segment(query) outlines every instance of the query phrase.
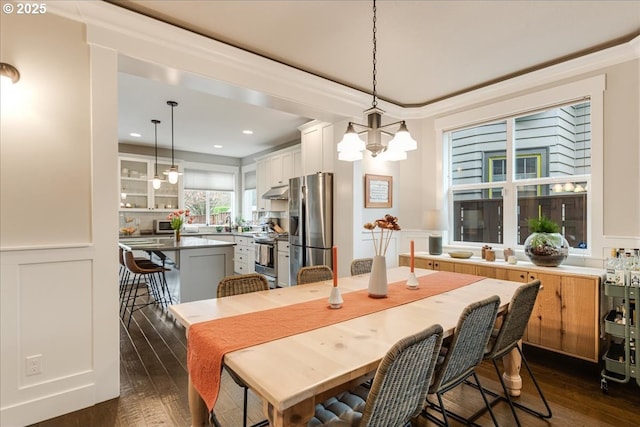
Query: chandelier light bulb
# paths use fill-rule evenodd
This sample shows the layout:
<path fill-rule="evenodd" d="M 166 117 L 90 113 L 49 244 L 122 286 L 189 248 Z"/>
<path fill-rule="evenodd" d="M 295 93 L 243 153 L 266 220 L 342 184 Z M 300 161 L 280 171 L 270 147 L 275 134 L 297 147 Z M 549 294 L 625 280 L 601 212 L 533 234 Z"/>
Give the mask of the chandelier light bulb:
<path fill-rule="evenodd" d="M 354 151 L 342 151 L 338 153 L 338 160 L 349 161 L 351 162 L 363 159 L 363 152 L 358 150 Z"/>
<path fill-rule="evenodd" d="M 365 150 L 366 146 L 364 141 L 359 137 L 354 128 L 350 122 L 342 139 L 338 145 L 337 149 L 339 153 L 346 152 L 354 152 L 361 151 Z"/>
<path fill-rule="evenodd" d="M 161 185 L 161 181 L 159 177 L 157 175 L 153 177 L 152 184 L 153 188 L 157 190 L 160 189 Z"/>
<path fill-rule="evenodd" d="M 389 142 L 390 147 L 392 143 L 397 146 L 394 148 L 405 152 L 408 151 L 417 150 L 417 141 L 411 137 L 406 125 L 404 122 L 402 122 L 399 129 L 395 134 L 394 138 Z"/>
<path fill-rule="evenodd" d="M 406 152 L 401 150 L 393 149 L 390 143 L 388 148 L 377 156 L 380 160 L 389 161 L 395 161 L 406 160 L 407 156 Z"/>

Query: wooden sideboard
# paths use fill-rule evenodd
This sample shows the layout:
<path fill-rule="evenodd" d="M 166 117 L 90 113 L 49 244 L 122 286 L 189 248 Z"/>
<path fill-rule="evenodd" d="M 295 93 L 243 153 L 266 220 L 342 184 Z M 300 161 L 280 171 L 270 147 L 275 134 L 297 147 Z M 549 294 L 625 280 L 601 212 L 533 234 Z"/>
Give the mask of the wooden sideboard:
<path fill-rule="evenodd" d="M 527 262 L 521 261 L 514 265 L 502 261 L 488 262 L 479 257 L 474 257 L 467 259 L 457 259 L 444 255 L 438 256 L 419 251 L 415 256 L 415 267 L 444 271 L 449 271 L 505 280 L 527 282 L 537 279 L 541 280 L 541 288 L 523 340 L 528 344 L 594 362 L 599 362 L 600 350 L 600 287 L 605 271 L 597 269 L 570 266 L 550 267 L 539 267 Z M 410 254 L 400 254 L 399 259 L 399 266 L 410 266 Z"/>

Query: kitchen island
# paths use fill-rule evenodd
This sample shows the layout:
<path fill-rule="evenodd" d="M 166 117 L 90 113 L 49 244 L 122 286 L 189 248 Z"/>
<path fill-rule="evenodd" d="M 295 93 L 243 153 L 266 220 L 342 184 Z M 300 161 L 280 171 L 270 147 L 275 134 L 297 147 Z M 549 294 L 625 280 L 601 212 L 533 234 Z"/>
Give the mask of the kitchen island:
<path fill-rule="evenodd" d="M 178 295 L 180 303 L 216 298 L 218 282 L 223 278 L 233 274 L 233 260 L 235 243 L 226 241 L 184 236 L 177 243 L 173 237 L 127 238 L 121 239 L 119 244 L 126 250 L 142 251 L 161 254 L 173 260 L 179 273 L 179 290 Z"/>

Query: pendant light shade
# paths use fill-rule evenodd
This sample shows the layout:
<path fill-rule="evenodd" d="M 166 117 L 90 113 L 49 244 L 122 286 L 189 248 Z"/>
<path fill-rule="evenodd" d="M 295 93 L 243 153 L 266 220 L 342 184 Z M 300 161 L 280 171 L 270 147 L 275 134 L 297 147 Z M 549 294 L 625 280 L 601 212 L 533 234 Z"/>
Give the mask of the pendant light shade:
<path fill-rule="evenodd" d="M 174 159 L 174 108 L 179 104 L 174 101 L 167 101 L 167 105 L 171 106 L 171 148 L 172 162 L 171 167 L 163 172 L 163 174 L 167 175 L 170 184 L 177 184 L 179 177 L 181 174 L 175 164 Z"/>
<path fill-rule="evenodd" d="M 162 122 L 158 121 L 160 120 L 153 119 L 150 121 L 154 124 L 155 138 L 155 161 L 154 176 L 152 180 L 152 185 L 155 190 L 160 189 L 161 185 L 161 180 L 159 176 L 158 175 L 158 170 L 157 165 L 158 167 L 157 156 L 158 149 L 157 140 L 157 125 Z"/>
<path fill-rule="evenodd" d="M 174 184 L 178 182 L 180 174 L 175 166 L 173 166 L 168 170 L 166 172 L 168 179 L 169 183 Z"/>
<path fill-rule="evenodd" d="M 377 31 L 376 24 L 377 19 L 376 12 L 376 1 L 373 0 L 373 95 L 372 107 L 364 112 L 368 124 L 364 125 L 349 122 L 343 138 L 337 146 L 339 160 L 353 161 L 362 159 L 364 150 L 370 151 L 372 157 L 392 161 L 403 160 L 407 158 L 406 151 L 417 150 L 417 143 L 409 133 L 405 121 L 401 121 L 384 125 L 381 124 L 381 118 L 384 113 L 381 109 L 377 108 L 376 75 L 377 75 L 376 66 L 377 41 L 376 36 Z M 390 136 L 394 138 L 387 143 L 383 142 L 382 135 Z M 367 133 L 367 141 L 366 144 L 358 135 Z M 394 133 L 388 129 L 399 125 L 398 130 Z M 356 131 L 356 127 L 363 129 L 359 132 Z"/>

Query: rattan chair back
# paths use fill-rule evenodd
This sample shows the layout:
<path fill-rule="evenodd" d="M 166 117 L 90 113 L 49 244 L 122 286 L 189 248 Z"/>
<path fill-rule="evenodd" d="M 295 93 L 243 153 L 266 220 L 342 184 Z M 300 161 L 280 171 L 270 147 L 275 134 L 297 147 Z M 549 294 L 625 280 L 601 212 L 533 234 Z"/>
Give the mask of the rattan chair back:
<path fill-rule="evenodd" d="M 373 258 L 361 258 L 359 259 L 354 259 L 351 263 L 350 268 L 350 272 L 352 276 L 370 273 L 372 269 Z"/>
<path fill-rule="evenodd" d="M 369 391 L 363 384 L 352 390 L 331 398 L 316 406 L 315 416 L 307 423 L 308 427 L 332 426 L 387 427 L 398 427 L 406 425 L 414 417 L 420 413 L 427 396 L 427 391 L 441 347 L 443 328 L 439 325 L 433 325 L 427 329 L 398 341 L 386 354 L 379 365 Z"/>
<path fill-rule="evenodd" d="M 475 367 L 482 361 L 486 346 L 494 326 L 500 303 L 499 297 L 495 295 L 486 299 L 471 304 L 464 309 L 460 317 L 451 342 L 447 347 L 447 352 L 442 363 L 438 365 L 434 374 L 434 380 L 430 388 L 429 393 L 443 392 L 454 387 L 472 374 Z"/>
<path fill-rule="evenodd" d="M 400 426 L 404 425 L 420 413 L 426 398 L 429 384 L 431 380 L 441 346 L 443 328 L 439 325 L 434 325 L 416 334 L 403 339 L 394 345 L 381 362 L 376 373 L 367 399 L 360 426 Z"/>
<path fill-rule="evenodd" d="M 333 276 L 333 272 L 331 268 L 325 265 L 320 265 L 316 266 L 308 266 L 300 268 L 297 274 L 297 285 L 303 284 L 319 282 L 327 280 L 331 280 Z"/>
<path fill-rule="evenodd" d="M 498 358 L 508 353 L 516 347 L 524 334 L 534 307 L 541 284 L 539 280 L 536 280 L 518 287 L 511 300 L 506 313 L 502 318 L 502 323 L 496 337 L 491 339 L 489 352 L 485 355 L 485 359 Z"/>
<path fill-rule="evenodd" d="M 249 274 L 228 276 L 224 278 L 219 282 L 217 290 L 217 298 L 260 291 L 269 290 L 269 286 L 266 277 L 261 274 L 255 273 L 251 273 Z"/>

